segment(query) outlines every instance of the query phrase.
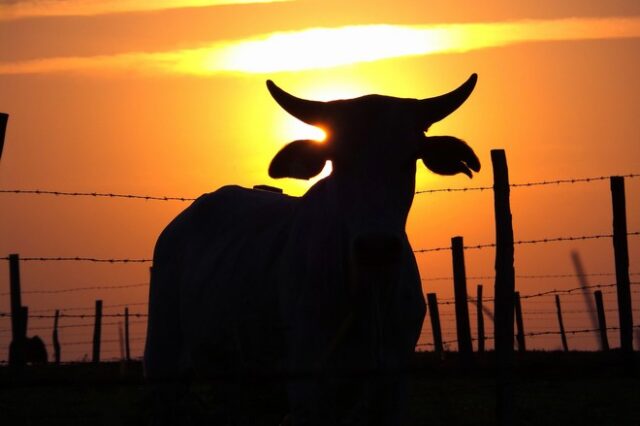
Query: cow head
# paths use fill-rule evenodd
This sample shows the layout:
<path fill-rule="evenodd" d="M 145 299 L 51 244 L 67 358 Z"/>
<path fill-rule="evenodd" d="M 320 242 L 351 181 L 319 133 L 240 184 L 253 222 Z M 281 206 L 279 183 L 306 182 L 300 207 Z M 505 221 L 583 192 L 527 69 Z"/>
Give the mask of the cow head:
<path fill-rule="evenodd" d="M 443 175 L 465 174 L 472 178 L 472 171 L 478 172 L 480 168 L 479 160 L 471 148 L 462 140 L 449 136 L 426 136 L 426 132 L 432 124 L 444 118 L 461 106 L 474 89 L 478 77 L 474 73 L 458 88 L 444 95 L 425 99 L 411 99 L 377 95 L 369 95 L 351 99 L 322 102 L 298 98 L 282 90 L 271 81 L 267 81 L 268 90 L 279 105 L 290 114 L 308 124 L 321 127 L 327 131 L 327 139 L 323 142 L 300 140 L 289 143 L 277 153 L 270 164 L 269 173 L 272 178 L 286 177 L 308 179 L 320 173 L 326 161 L 331 160 L 333 165 L 332 179 L 337 182 L 338 199 L 342 198 L 348 207 L 340 212 L 351 217 L 346 220 L 352 224 L 357 222 L 363 225 L 353 235 L 383 232 L 397 234 L 402 233 L 415 190 L 416 160 L 420 159 L 433 172 Z"/>
<path fill-rule="evenodd" d="M 437 97 L 418 100 L 378 95 L 368 95 L 353 99 L 322 102 L 302 99 L 289 94 L 269 80 L 267 86 L 271 94 L 281 107 L 295 117 L 308 124 L 326 129 L 328 133 L 327 140 L 323 143 L 307 140 L 299 140 L 286 145 L 273 159 L 269 169 L 270 176 L 274 178 L 288 177 L 302 179 L 308 179 L 320 173 L 326 161 L 331 160 L 336 171 L 370 165 L 367 159 L 371 152 L 385 155 L 379 159 L 381 164 L 388 164 L 379 169 L 368 169 L 369 174 L 391 167 L 396 158 L 402 158 L 405 165 L 420 158 L 431 171 L 444 175 L 463 173 L 472 178 L 472 171 L 479 171 L 480 163 L 472 149 L 461 140 L 447 136 L 428 137 L 424 134 L 432 124 L 444 118 L 454 111 L 466 100 L 473 90 L 478 76 L 473 73 L 465 83 L 451 92 Z"/>

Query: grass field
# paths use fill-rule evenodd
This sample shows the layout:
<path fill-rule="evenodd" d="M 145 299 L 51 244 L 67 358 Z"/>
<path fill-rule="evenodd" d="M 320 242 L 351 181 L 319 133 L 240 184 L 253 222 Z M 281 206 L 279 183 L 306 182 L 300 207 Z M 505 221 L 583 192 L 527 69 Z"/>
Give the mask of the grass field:
<path fill-rule="evenodd" d="M 119 363 L 51 365 L 27 368 L 18 380 L 7 367 L 0 367 L 0 425 L 144 425 L 148 423 L 151 406 L 150 393 L 142 378 L 140 362 L 125 365 Z M 618 353 L 569 352 L 531 352 L 518 357 L 514 387 L 516 425 L 575 425 L 640 426 L 640 380 L 637 375 L 626 373 L 620 368 Z M 410 425 L 446 426 L 495 424 L 495 382 L 490 364 L 491 354 L 477 360 L 475 371 L 464 374 L 458 369 L 456 354 L 447 354 L 444 360 L 439 360 L 431 353 L 417 353 L 410 379 Z M 237 385 L 233 410 L 240 425 L 277 425 L 287 410 L 282 383 L 253 381 Z M 197 382 L 183 405 L 195 421 L 203 420 L 205 424 L 213 424 L 222 409 L 222 391 L 216 383 Z"/>

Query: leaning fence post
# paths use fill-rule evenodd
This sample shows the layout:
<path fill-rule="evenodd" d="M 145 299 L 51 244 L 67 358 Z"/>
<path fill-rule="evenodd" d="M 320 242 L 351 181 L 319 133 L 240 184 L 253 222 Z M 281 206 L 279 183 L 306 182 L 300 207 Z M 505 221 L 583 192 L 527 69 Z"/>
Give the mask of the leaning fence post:
<path fill-rule="evenodd" d="M 621 349 L 627 369 L 633 367 L 633 323 L 631 303 L 630 281 L 629 274 L 629 260 L 627 234 L 626 209 L 624 178 L 620 176 L 612 176 L 610 182 L 612 197 L 613 221 L 613 240 L 615 260 L 620 338 Z"/>
<path fill-rule="evenodd" d="M 491 150 L 491 158 L 493 167 L 494 191 L 495 225 L 496 232 L 495 289 L 494 328 L 497 375 L 497 410 L 496 417 L 498 426 L 507 426 L 513 424 L 513 393 L 512 374 L 514 354 L 513 350 L 514 330 L 514 308 L 513 297 L 515 289 L 514 244 L 512 217 L 510 207 L 510 193 L 508 171 L 505 150 Z"/>
<path fill-rule="evenodd" d="M 23 315 L 21 301 L 20 263 L 18 254 L 9 254 L 10 285 L 11 327 L 12 331 L 12 339 L 10 347 L 10 351 L 9 362 L 11 366 L 19 368 L 25 365 L 24 344 L 26 336 L 25 334 L 26 330 L 22 323 Z"/>
<path fill-rule="evenodd" d="M 607 334 L 606 318 L 605 313 L 603 302 L 602 291 L 598 290 L 594 292 L 596 304 L 600 335 L 601 350 L 605 351 L 609 351 L 609 346 Z"/>
<path fill-rule="evenodd" d="M 102 310 L 102 300 L 96 300 L 95 305 L 95 320 L 94 324 L 93 345 L 93 355 L 92 359 L 93 363 L 99 363 L 100 361 L 101 330 Z"/>
<path fill-rule="evenodd" d="M 514 294 L 514 300 L 515 314 L 517 330 L 517 338 L 518 348 L 519 352 L 526 352 L 525 335 L 523 321 L 523 316 L 522 312 L 520 294 L 516 291 Z"/>
<path fill-rule="evenodd" d="M 54 323 L 53 334 L 52 338 L 54 351 L 54 356 L 55 362 L 56 364 L 60 364 L 60 345 L 58 335 L 59 312 L 59 310 L 55 311 Z"/>
<path fill-rule="evenodd" d="M 568 345 L 564 327 L 560 299 L 559 295 L 555 294 L 555 301 L 559 326 L 561 337 L 562 344 L 564 352 L 568 352 Z"/>
<path fill-rule="evenodd" d="M 0 160 L 2 156 L 2 155 L 5 138 L 6 131 L 9 115 L 5 113 L 0 113 Z"/>
<path fill-rule="evenodd" d="M 456 328 L 458 344 L 458 349 L 461 359 L 462 367 L 466 369 L 470 368 L 472 360 L 472 348 L 466 284 L 466 275 L 464 257 L 464 252 L 463 237 L 458 236 L 451 239 L 451 243 L 453 266 L 454 290 L 455 300 Z"/>
<path fill-rule="evenodd" d="M 430 317 L 433 337 L 434 341 L 434 349 L 436 353 L 442 356 L 443 352 L 443 347 L 441 327 L 438 306 L 437 297 L 435 293 L 428 293 L 427 296 L 428 309 Z"/>
<path fill-rule="evenodd" d="M 131 360 L 130 355 L 130 344 L 129 323 L 129 311 L 128 307 L 125 307 L 125 350 L 126 360 L 127 362 Z"/>
<path fill-rule="evenodd" d="M 485 346 L 484 318 L 483 313 L 483 288 L 482 284 L 477 284 L 477 296 L 476 300 L 477 312 L 477 319 L 478 341 L 478 352 L 480 353 L 484 352 Z"/>

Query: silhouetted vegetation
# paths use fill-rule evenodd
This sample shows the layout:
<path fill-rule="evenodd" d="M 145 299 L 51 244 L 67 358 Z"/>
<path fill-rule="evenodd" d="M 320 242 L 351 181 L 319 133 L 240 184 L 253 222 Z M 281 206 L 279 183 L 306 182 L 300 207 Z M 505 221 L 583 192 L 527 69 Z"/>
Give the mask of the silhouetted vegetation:
<path fill-rule="evenodd" d="M 151 410 L 151 395 L 143 380 L 140 362 L 133 362 L 125 366 L 119 363 L 45 365 L 28 367 L 18 382 L 7 367 L 0 368 L 0 411 L 3 425 L 62 425 L 81 424 L 102 425 L 147 425 Z M 626 375 L 619 364 L 619 352 L 530 352 L 519 354 L 515 371 L 516 419 L 518 425 L 558 425 L 562 424 L 636 426 L 640 418 L 640 378 Z M 416 353 L 411 374 L 410 425 L 495 425 L 495 379 L 491 364 L 492 352 L 477 359 L 476 369 L 466 375 L 460 372 L 456 353 L 446 352 L 442 360 L 433 352 Z M 283 383 L 256 381 L 232 385 L 201 381 L 192 385 L 181 406 L 197 424 L 201 420 L 211 423 L 225 412 L 222 401 L 236 395 L 230 406 L 240 424 L 255 425 L 276 425 L 287 411 Z"/>

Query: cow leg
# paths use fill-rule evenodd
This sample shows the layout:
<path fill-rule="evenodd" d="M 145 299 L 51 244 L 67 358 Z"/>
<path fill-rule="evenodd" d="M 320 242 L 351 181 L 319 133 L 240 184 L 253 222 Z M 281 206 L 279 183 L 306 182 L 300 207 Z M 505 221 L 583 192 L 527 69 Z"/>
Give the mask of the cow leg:
<path fill-rule="evenodd" d="M 178 282 L 172 268 L 166 265 L 156 265 L 152 267 L 151 277 L 147 334 L 144 357 L 144 374 L 150 386 L 153 401 L 151 425 L 157 426 L 185 424 L 180 418 L 179 408 L 181 400 L 185 398 L 188 388 L 185 372 L 180 370 L 180 360 L 183 343 L 180 328 L 178 288 Z"/>

